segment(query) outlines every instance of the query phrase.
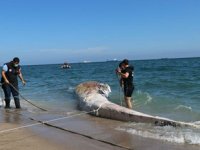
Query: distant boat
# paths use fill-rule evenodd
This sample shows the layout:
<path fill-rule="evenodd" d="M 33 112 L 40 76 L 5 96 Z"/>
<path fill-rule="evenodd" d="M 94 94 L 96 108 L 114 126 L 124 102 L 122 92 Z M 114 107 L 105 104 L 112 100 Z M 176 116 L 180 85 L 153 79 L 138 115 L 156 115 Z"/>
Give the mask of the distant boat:
<path fill-rule="evenodd" d="M 70 64 L 66 63 L 62 64 L 64 65 L 61 65 L 62 70 L 63 69 L 67 69 L 71 68 Z"/>
<path fill-rule="evenodd" d="M 88 61 L 87 60 L 83 61 L 83 63 L 90 63 L 92 61 Z"/>
<path fill-rule="evenodd" d="M 107 62 L 113 62 L 114 60 L 114 62 L 119 60 L 115 58 L 111 60 L 107 60 Z"/>

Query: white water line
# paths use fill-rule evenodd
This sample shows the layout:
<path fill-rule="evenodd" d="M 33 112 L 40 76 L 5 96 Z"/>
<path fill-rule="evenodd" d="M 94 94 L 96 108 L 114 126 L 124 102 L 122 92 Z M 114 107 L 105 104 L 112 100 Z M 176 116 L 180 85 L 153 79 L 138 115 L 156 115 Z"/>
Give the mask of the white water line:
<path fill-rule="evenodd" d="M 2 89 L 0 89 L 1 93 L 2 106 L 4 106 L 4 98 Z"/>

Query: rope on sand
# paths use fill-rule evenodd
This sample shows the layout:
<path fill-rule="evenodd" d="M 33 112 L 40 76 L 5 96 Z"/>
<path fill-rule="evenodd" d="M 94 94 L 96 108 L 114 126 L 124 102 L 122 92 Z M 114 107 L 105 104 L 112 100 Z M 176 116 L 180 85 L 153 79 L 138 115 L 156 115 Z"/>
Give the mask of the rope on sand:
<path fill-rule="evenodd" d="M 94 109 L 93 111 L 87 112 L 82 113 L 74 115 L 62 117 L 50 120 L 44 121 L 38 121 L 38 123 L 30 124 L 14 128 L 3 130 L 0 131 L 0 135 L 2 133 L 4 133 L 12 131 L 21 129 L 31 127 L 36 125 L 45 124 L 47 123 L 56 121 L 65 119 L 73 117 L 80 115 L 86 114 L 89 113 L 96 111 Z M 28 118 L 35 121 L 36 121 L 36 120 L 32 118 Z M 16 112 L 15 113 L 16 115 Z"/>
<path fill-rule="evenodd" d="M 51 124 L 48 123 L 56 121 L 70 118 L 75 117 L 81 115 L 92 113 L 96 112 L 97 116 L 98 114 L 99 109 L 101 109 L 102 105 L 106 104 L 104 103 L 102 104 L 95 110 L 89 111 L 90 112 L 85 112 L 69 116 L 68 116 L 57 118 L 50 120 L 44 121 L 36 120 L 32 118 L 28 118 L 35 121 L 37 121 L 37 123 L 36 123 L 25 125 L 18 127 L 9 129 L 1 130 L 0 133 L 1 134 L 13 131 L 18 130 L 25 128 L 32 127 L 32 126 L 41 125 L 41 124 L 49 126 L 55 128 L 65 131 L 82 136 L 87 138 L 101 142 L 107 144 L 121 148 L 128 149 L 128 150 L 132 150 L 131 148 L 127 147 L 117 144 L 103 140 L 95 138 L 91 136 L 70 130 L 62 128 L 62 127 L 55 126 Z M 47 110 L 38 106 L 31 102 L 21 95 L 19 91 L 11 84 L 10 84 L 16 92 L 18 92 L 21 97 L 26 101 L 37 108 L 38 108 L 44 111 L 48 111 Z"/>
<path fill-rule="evenodd" d="M 117 144 L 107 141 L 95 138 L 91 136 L 77 132 L 67 129 L 50 124 L 48 123 L 56 121 L 70 118 L 82 115 L 91 113 L 96 112 L 100 109 L 103 104 L 98 108 L 98 109 L 87 112 L 85 112 L 69 116 L 62 117 L 49 120 L 45 121 L 43 121 L 37 120 L 33 118 L 28 118 L 34 121 L 37 121 L 37 123 L 30 124 L 14 128 L 3 130 L 0 131 L 0 135 L 1 134 L 17 130 L 30 127 L 43 124 L 43 125 L 47 125 L 47 126 L 59 129 L 65 131 L 78 135 L 94 140 L 107 144 L 121 148 L 123 148 L 128 150 L 132 150 L 134 149 Z"/>

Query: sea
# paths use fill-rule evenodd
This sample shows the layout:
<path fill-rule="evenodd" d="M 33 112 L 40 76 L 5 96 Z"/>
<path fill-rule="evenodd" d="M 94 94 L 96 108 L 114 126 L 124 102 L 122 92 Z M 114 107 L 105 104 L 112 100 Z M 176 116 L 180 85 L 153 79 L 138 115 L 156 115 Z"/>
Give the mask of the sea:
<path fill-rule="evenodd" d="M 200 127 L 200 58 L 181 58 L 167 59 L 169 58 L 146 60 L 131 60 L 130 64 L 134 66 L 134 81 L 135 89 L 132 97 L 133 101 L 133 109 L 140 112 L 148 114 L 167 118 L 179 121 L 188 122 L 199 125 Z M 83 82 L 90 81 L 97 81 L 103 83 L 107 83 L 110 87 L 112 91 L 109 96 L 109 100 L 119 105 L 123 105 L 123 92 L 119 84 L 119 79 L 114 70 L 118 67 L 119 61 L 108 61 L 104 62 L 71 63 L 71 68 L 67 69 L 62 69 L 60 64 L 36 65 L 22 65 L 22 69 L 23 75 L 27 83 L 25 87 L 20 82 L 20 94 L 23 95 L 22 101 L 26 99 L 39 106 L 48 110 L 53 110 L 57 112 L 68 112 L 79 111 L 77 108 L 77 99 L 74 92 L 77 85 Z M 122 131 L 138 136 L 176 143 L 200 145 L 200 129 L 196 128 L 182 127 L 176 128 L 169 126 L 161 127 L 143 123 L 127 122 L 115 129 Z M 4 99 L 3 94 L 1 89 L 1 99 Z"/>

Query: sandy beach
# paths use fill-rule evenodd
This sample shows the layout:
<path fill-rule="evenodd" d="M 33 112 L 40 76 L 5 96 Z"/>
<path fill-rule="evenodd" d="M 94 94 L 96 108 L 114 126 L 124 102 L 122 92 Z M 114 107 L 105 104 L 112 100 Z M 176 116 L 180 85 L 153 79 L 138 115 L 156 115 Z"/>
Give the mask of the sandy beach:
<path fill-rule="evenodd" d="M 13 108 L 9 110 L 5 109 L 2 106 L 0 109 L 0 149 L 5 150 L 10 150 L 14 149 L 19 150 L 40 150 L 44 149 L 53 150 L 91 150 L 102 150 L 106 149 L 117 150 L 124 150 L 128 149 L 139 150 L 167 150 L 171 149 L 182 150 L 198 150 L 199 146 L 194 145 L 178 144 L 162 141 L 149 139 L 116 130 L 116 127 L 124 123 L 123 122 L 100 118 L 91 116 L 87 114 L 72 113 L 67 115 L 61 114 L 56 114 L 52 112 L 45 112 L 31 113 L 25 109 L 17 110 Z"/>

